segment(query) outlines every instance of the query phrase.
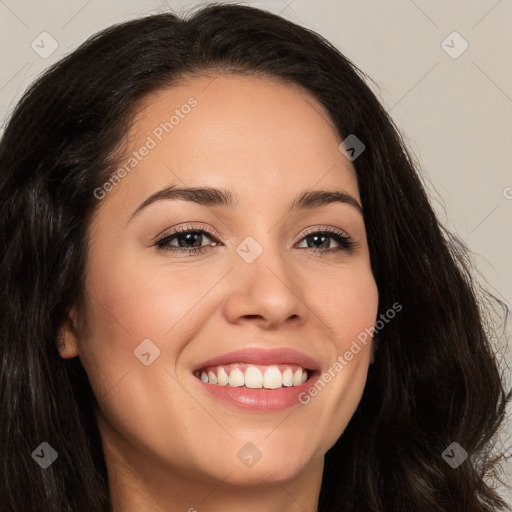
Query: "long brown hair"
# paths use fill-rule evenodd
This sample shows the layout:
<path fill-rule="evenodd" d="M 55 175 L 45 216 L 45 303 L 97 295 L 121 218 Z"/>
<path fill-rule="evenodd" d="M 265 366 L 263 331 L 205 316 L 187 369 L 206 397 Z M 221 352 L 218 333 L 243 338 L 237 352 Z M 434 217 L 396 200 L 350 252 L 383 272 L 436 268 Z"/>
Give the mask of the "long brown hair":
<path fill-rule="evenodd" d="M 107 181 L 116 164 L 112 157 L 136 111 L 137 102 L 158 88 L 171 87 L 182 77 L 223 71 L 262 75 L 303 87 L 326 108 L 341 135 L 357 134 L 367 148 L 354 162 L 363 207 L 373 273 L 378 287 L 380 315 L 396 302 L 404 309 L 375 336 L 378 348 L 360 404 L 344 432 L 326 456 L 318 511 L 361 511 L 479 512 L 505 509 L 505 503 L 487 481 L 500 462 L 489 450 L 504 416 L 509 397 L 484 319 L 484 302 L 473 273 L 465 244 L 441 226 L 432 209 L 414 163 L 395 125 L 365 82 L 365 75 L 333 46 L 317 34 L 273 14 L 247 6 L 211 4 L 182 20 L 171 13 L 152 15 L 106 28 L 46 71 L 25 94 L 12 114 L 0 144 L 0 238 L 1 242 L 0 289 L 0 495 L 2 512 L 104 512 L 110 510 L 107 472 L 93 411 L 94 397 L 79 358 L 61 360 L 56 349 L 57 332 L 68 308 L 83 297 L 84 266 L 87 255 L 87 227 L 98 203 L 93 191 Z M 30 455 L 44 440 L 58 450 L 58 462 L 43 470 Z M 455 442 L 470 456 L 454 469 L 441 454 Z"/>

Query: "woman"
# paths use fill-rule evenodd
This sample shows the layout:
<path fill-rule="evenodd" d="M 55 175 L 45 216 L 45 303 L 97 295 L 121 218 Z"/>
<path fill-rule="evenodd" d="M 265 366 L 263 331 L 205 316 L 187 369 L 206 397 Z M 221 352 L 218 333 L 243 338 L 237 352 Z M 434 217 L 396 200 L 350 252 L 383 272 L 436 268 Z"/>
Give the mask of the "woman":
<path fill-rule="evenodd" d="M 212 511 L 216 510 L 275 511 L 501 511 L 507 506 L 488 482 L 500 459 L 488 450 L 503 419 L 508 395 L 485 327 L 465 247 L 439 224 L 399 133 L 365 82 L 360 71 L 321 36 L 265 11 L 234 5 L 209 5 L 186 20 L 167 14 L 154 15 L 107 28 L 47 71 L 27 92 L 10 119 L 0 146 L 1 233 L 4 246 L 1 268 L 2 448 L 0 490 L 3 511 Z"/>

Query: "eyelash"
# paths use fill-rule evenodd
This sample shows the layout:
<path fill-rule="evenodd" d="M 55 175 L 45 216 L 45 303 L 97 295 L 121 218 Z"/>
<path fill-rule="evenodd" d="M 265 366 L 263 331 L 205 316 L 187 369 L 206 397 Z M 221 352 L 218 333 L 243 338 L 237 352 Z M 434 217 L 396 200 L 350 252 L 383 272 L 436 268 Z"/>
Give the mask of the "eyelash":
<path fill-rule="evenodd" d="M 168 242 L 178 236 L 193 233 L 205 233 L 216 242 L 217 240 L 214 234 L 207 229 L 190 226 L 183 226 L 175 229 L 158 240 L 154 245 L 160 250 L 185 253 L 191 256 L 198 253 L 201 253 L 213 247 L 211 246 L 205 246 L 189 248 L 183 248 L 169 245 Z M 320 229 L 316 228 L 304 234 L 300 241 L 313 234 L 318 234 L 327 235 L 340 244 L 340 247 L 327 249 L 311 248 L 302 248 L 309 249 L 313 252 L 322 256 L 328 253 L 337 253 L 342 251 L 350 254 L 357 243 L 340 230 L 330 228 Z"/>

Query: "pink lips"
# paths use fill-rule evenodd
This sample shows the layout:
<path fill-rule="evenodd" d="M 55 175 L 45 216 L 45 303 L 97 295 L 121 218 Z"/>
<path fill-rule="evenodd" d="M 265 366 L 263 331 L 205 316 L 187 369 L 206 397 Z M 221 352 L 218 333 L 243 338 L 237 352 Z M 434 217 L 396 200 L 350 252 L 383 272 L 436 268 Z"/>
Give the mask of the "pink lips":
<path fill-rule="evenodd" d="M 320 377 L 319 364 L 314 359 L 293 349 L 282 348 L 269 350 L 256 348 L 249 348 L 236 351 L 204 361 L 194 368 L 193 372 L 206 367 L 225 365 L 238 362 L 259 365 L 265 365 L 296 364 L 307 370 L 308 380 L 299 386 L 283 387 L 276 389 L 251 389 L 244 386 L 237 387 L 223 386 L 216 384 L 206 383 L 194 376 L 194 381 L 211 396 L 227 404 L 240 409 L 264 412 L 277 411 L 299 404 L 299 395 L 307 391 L 316 381 Z"/>

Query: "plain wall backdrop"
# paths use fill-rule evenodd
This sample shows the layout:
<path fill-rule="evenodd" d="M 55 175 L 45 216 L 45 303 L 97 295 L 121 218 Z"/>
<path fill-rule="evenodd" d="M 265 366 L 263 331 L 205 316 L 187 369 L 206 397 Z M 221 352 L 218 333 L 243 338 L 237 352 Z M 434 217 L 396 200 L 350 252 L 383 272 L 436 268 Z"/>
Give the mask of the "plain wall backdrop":
<path fill-rule="evenodd" d="M 327 38 L 375 82 L 369 84 L 391 114 L 420 165 L 430 197 L 442 223 L 461 237 L 472 251 L 474 260 L 492 292 L 510 305 L 512 301 L 512 171 L 512 0 L 372 0 L 249 0 L 240 3 L 266 9 L 314 30 Z M 44 69 L 72 50 L 94 33 L 112 24 L 146 14 L 172 10 L 179 14 L 209 2 L 185 1 L 117 0 L 108 2 L 97 0 L 0 0 L 0 130 L 25 89 Z M 511 428 L 504 431 L 503 440 L 510 448 L 512 444 Z M 510 355 L 503 343 L 496 350 L 510 361 Z M 505 470 L 512 482 L 512 463 Z M 507 493 L 512 503 L 512 492 Z"/>

